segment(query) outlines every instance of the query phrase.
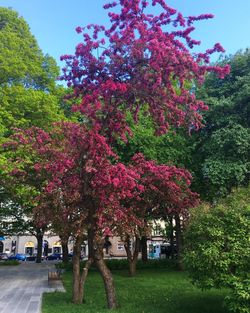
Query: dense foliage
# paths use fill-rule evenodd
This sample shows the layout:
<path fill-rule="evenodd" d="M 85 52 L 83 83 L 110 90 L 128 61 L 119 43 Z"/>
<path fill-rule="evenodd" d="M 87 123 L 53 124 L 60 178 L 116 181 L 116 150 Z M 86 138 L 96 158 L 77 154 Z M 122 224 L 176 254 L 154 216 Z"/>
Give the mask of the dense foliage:
<path fill-rule="evenodd" d="M 227 287 L 231 289 L 232 293 L 226 300 L 227 305 L 232 312 L 238 312 L 245 313 L 250 312 L 250 243 L 250 187 L 236 190 L 226 198 L 220 201 L 215 206 L 204 205 L 193 210 L 188 228 L 185 235 L 186 241 L 186 253 L 185 255 L 186 265 L 193 280 L 197 285 L 203 288 L 215 288 Z"/>
<path fill-rule="evenodd" d="M 19 17 L 17 13 L 13 10 L 1 7 L 0 10 L 0 100 L 1 104 L 0 117 L 0 137 L 9 135 L 12 127 L 23 127 L 27 128 L 33 125 L 44 127 L 52 122 L 62 118 L 59 108 L 59 103 L 58 98 L 55 93 L 56 88 L 55 79 L 59 74 L 59 70 L 54 59 L 47 55 L 44 55 L 39 47 L 35 38 L 31 33 L 28 25 L 22 17 Z"/>
<path fill-rule="evenodd" d="M 49 128 L 52 122 L 60 120 L 64 118 L 59 104 L 62 92 L 60 88 L 56 87 L 55 80 L 59 73 L 59 70 L 54 59 L 47 55 L 43 54 L 24 19 L 11 9 L 0 7 L 0 143 L 7 141 L 9 136 L 18 128 L 26 129 L 34 125 L 43 128 Z M 25 150 L 7 151 L 1 148 L 0 161 L 0 200 L 1 204 L 0 213 L 0 232 L 10 235 L 27 234 L 39 235 L 40 241 L 38 245 L 38 253 L 42 248 L 42 237 L 43 231 L 34 223 L 33 210 L 35 203 L 34 198 L 40 190 L 39 182 L 34 175 L 35 173 L 31 166 L 34 162 L 35 157 L 32 151 L 25 155 Z M 26 180 L 9 175 L 15 167 L 24 169 L 30 173 Z"/>
<path fill-rule="evenodd" d="M 175 258 L 175 260 L 165 259 L 151 259 L 147 261 L 149 262 L 143 262 L 142 260 L 138 260 L 137 264 L 137 268 L 138 270 L 143 269 L 155 269 L 176 270 L 177 268 L 177 263 Z M 108 259 L 107 258 L 106 263 L 109 269 L 113 271 L 116 270 L 128 270 L 129 266 L 128 261 L 127 259 Z M 57 264 L 56 263 L 56 268 L 61 269 L 72 272 L 73 266 L 72 262 L 65 263 L 61 262 Z M 82 261 L 82 266 L 83 268 L 86 262 L 87 261 Z M 93 266 L 93 270 L 97 270 L 94 268 Z"/>
<path fill-rule="evenodd" d="M 210 199 L 221 197 L 229 193 L 234 187 L 247 185 L 249 183 L 250 161 L 250 114 L 250 91 L 249 86 L 250 76 L 250 53 L 248 49 L 244 52 L 239 52 L 232 56 L 228 57 L 221 61 L 221 64 L 229 63 L 231 67 L 231 72 L 225 79 L 220 80 L 213 75 L 208 75 L 205 82 L 204 86 L 198 90 L 198 96 L 204 100 L 209 106 L 209 111 L 204 115 L 205 121 L 205 127 L 194 138 L 194 148 L 192 168 L 196 175 L 196 182 L 195 187 L 205 198 Z"/>

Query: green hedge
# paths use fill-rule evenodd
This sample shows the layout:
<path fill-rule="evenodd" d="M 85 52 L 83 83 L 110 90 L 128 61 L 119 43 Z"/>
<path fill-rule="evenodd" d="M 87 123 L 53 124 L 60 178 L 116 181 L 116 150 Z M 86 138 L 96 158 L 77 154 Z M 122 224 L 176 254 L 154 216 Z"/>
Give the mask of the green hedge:
<path fill-rule="evenodd" d="M 0 262 L 0 266 L 15 266 L 20 264 L 19 261 L 15 260 L 5 260 L 7 261 Z"/>
<path fill-rule="evenodd" d="M 137 269 L 166 269 L 170 269 L 172 270 L 177 268 L 177 265 L 176 260 L 164 259 L 151 259 L 146 262 L 142 262 L 142 260 L 138 260 L 137 265 Z M 105 261 L 110 270 L 126 270 L 129 268 L 127 259 L 107 259 Z M 72 263 L 71 261 L 67 263 L 59 263 L 55 266 L 60 269 L 64 269 L 68 271 L 72 271 Z M 81 266 L 83 267 L 86 261 L 81 261 Z M 95 269 L 94 265 L 90 268 L 95 271 Z"/>

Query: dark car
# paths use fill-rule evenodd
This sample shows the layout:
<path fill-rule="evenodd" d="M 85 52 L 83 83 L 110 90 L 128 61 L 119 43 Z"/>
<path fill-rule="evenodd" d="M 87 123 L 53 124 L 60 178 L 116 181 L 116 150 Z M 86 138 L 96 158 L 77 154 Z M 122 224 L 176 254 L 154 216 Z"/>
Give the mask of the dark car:
<path fill-rule="evenodd" d="M 0 260 L 8 260 L 8 258 L 9 258 L 7 253 L 0 253 Z"/>
<path fill-rule="evenodd" d="M 35 254 L 29 255 L 27 256 L 26 261 L 36 261 L 37 257 L 37 253 L 33 253 Z M 42 255 L 41 258 L 42 262 L 45 258 L 45 256 Z"/>
<path fill-rule="evenodd" d="M 61 260 L 62 256 L 62 255 L 58 253 L 56 253 L 49 255 L 47 258 L 47 260 Z"/>
<path fill-rule="evenodd" d="M 68 255 L 68 259 L 71 260 L 73 259 L 73 254 L 74 256 L 73 252 L 70 252 Z M 84 259 L 85 255 L 84 253 L 81 253 L 80 258 L 82 261 Z"/>
<path fill-rule="evenodd" d="M 26 261 L 36 261 L 36 256 L 34 255 L 30 255 L 26 257 Z"/>
<path fill-rule="evenodd" d="M 26 261 L 27 255 L 18 253 L 19 254 L 9 256 L 9 258 L 7 259 L 11 260 L 15 260 Z"/>

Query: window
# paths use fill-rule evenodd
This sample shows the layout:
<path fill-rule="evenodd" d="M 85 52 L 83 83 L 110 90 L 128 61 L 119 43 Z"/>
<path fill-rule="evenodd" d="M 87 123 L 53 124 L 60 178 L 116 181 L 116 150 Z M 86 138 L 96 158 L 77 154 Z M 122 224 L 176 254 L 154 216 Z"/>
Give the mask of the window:
<path fill-rule="evenodd" d="M 120 251 L 124 251 L 124 244 L 122 243 L 118 243 L 117 246 L 117 250 Z"/>
<path fill-rule="evenodd" d="M 156 225 L 153 229 L 153 235 L 158 236 L 162 235 L 162 229 L 160 225 Z"/>

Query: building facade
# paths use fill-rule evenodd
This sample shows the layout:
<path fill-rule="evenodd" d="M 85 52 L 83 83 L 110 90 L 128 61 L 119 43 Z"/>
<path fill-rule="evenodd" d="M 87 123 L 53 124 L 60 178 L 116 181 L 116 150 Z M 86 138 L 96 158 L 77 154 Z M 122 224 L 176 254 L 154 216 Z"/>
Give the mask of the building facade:
<path fill-rule="evenodd" d="M 24 254 L 32 255 L 36 255 L 37 251 L 37 240 L 35 236 L 27 235 L 21 235 L 23 236 L 0 237 L 0 253 L 4 252 L 10 255 L 19 253 Z M 162 230 L 165 226 L 158 223 L 152 227 L 152 233 L 149 237 L 147 243 L 147 249 L 149 258 L 160 258 L 164 256 L 166 249 L 169 244 L 165 241 L 162 235 Z M 106 258 L 126 258 L 126 251 L 124 245 L 124 243 L 120 237 L 115 236 L 113 237 L 109 237 L 105 242 L 103 253 Z M 49 233 L 44 235 L 43 242 L 43 255 L 46 256 L 57 253 L 62 254 L 62 248 L 60 239 L 57 235 L 53 235 Z M 87 241 L 85 241 L 82 246 L 82 256 L 87 258 L 88 254 L 88 248 Z M 73 251 L 73 241 L 69 239 L 68 245 L 68 249 L 71 254 Z"/>

